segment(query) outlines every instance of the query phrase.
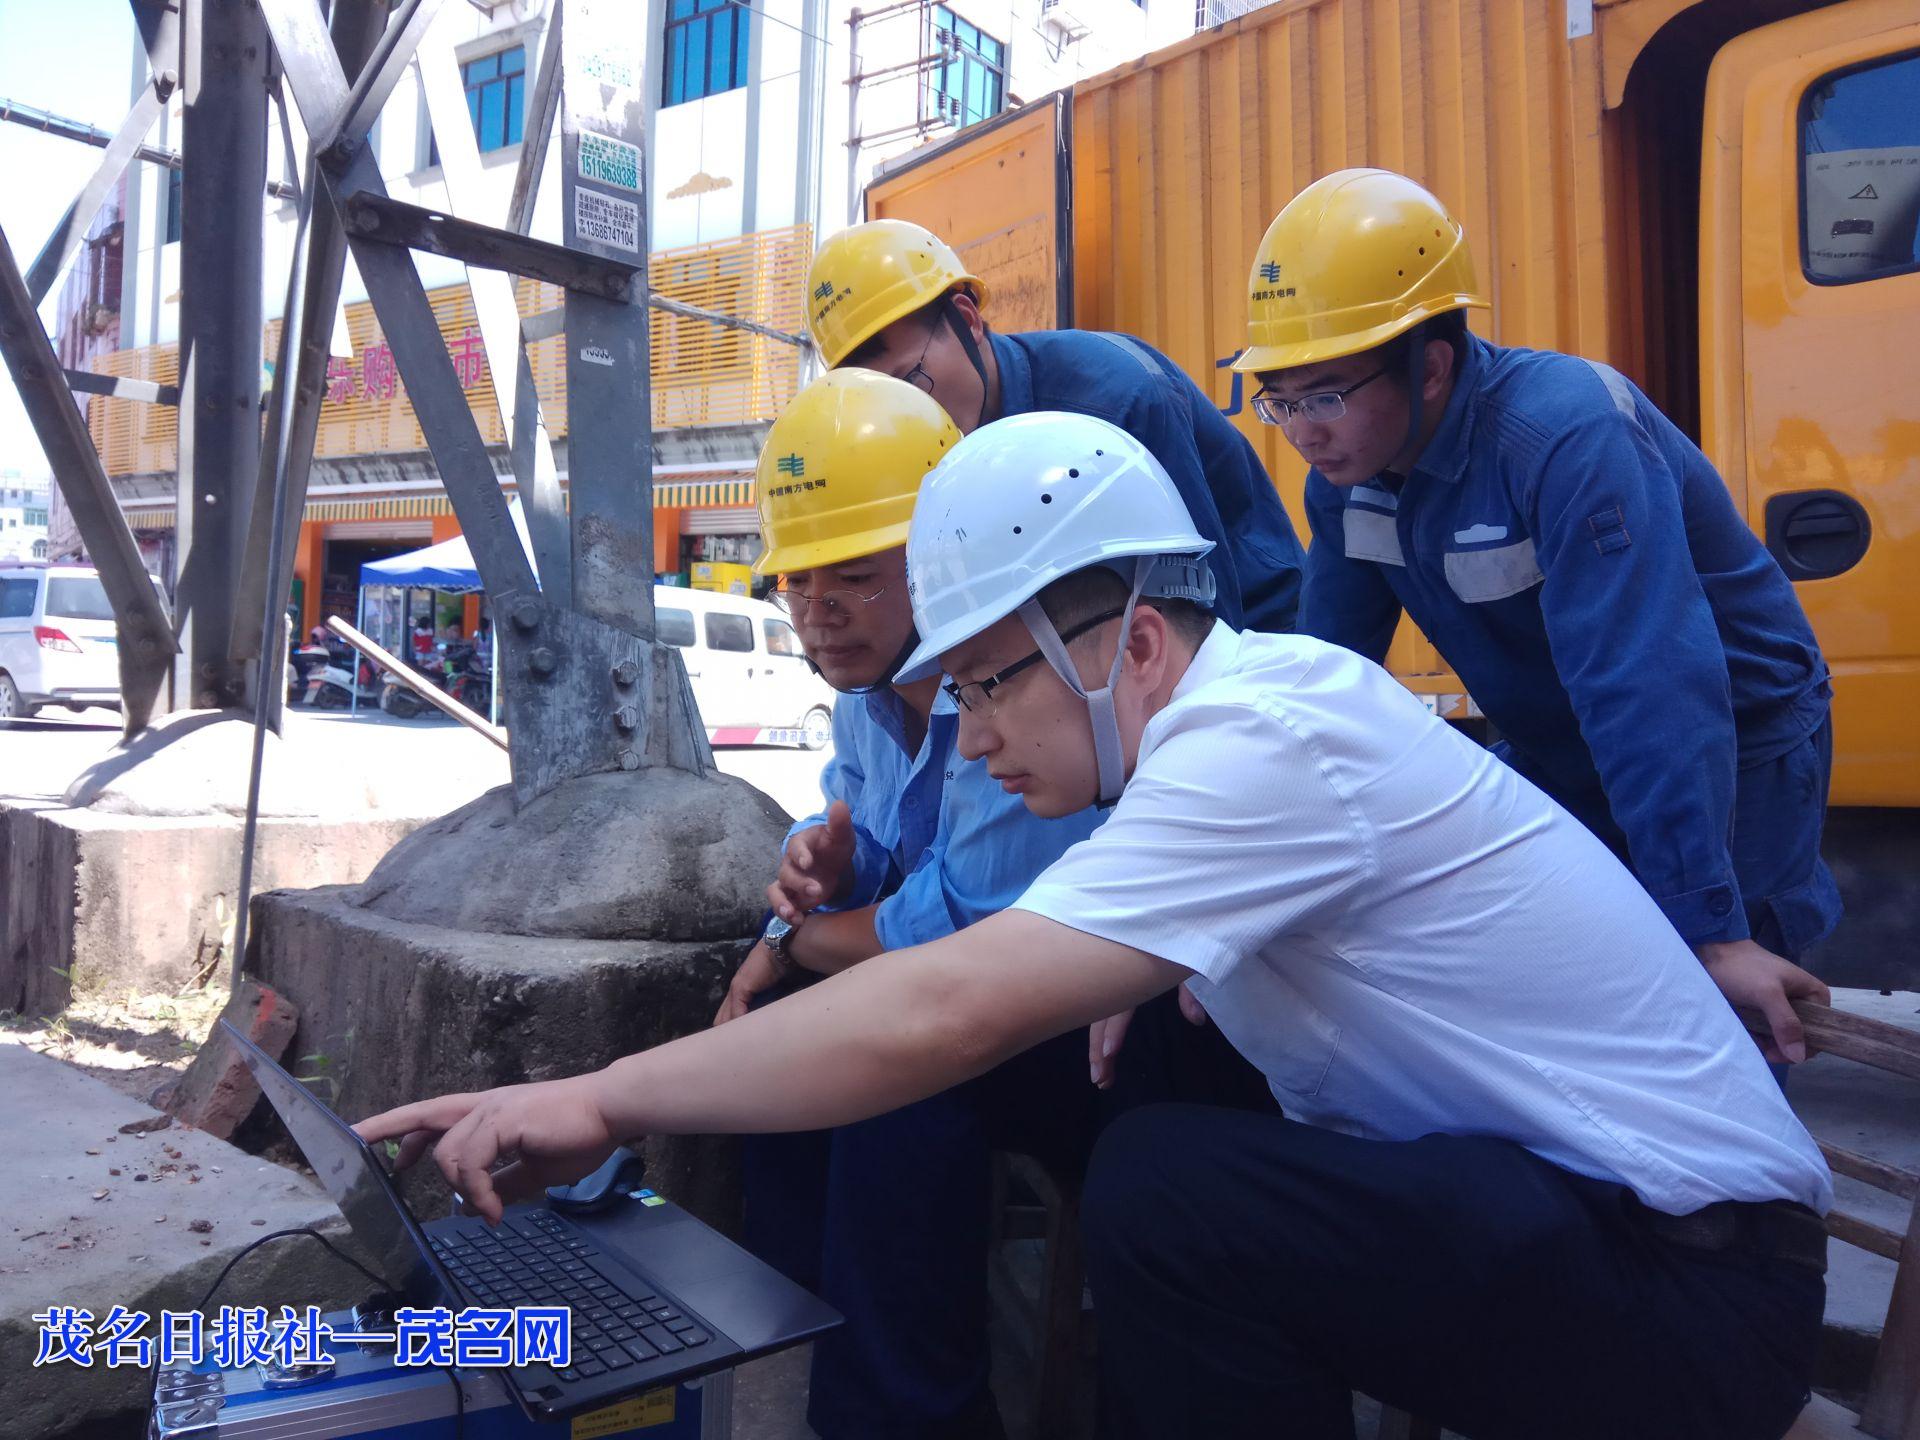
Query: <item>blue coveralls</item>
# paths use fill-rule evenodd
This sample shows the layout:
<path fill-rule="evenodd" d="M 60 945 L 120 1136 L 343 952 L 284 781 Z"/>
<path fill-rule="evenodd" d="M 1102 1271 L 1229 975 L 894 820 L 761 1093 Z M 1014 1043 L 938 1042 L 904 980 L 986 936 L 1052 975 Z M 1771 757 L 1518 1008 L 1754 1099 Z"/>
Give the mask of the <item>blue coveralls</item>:
<path fill-rule="evenodd" d="M 1253 447 L 1185 373 L 1160 353 L 1133 337 L 1096 332 L 1065 330 L 990 336 L 1000 380 L 999 417 L 1052 409 L 1107 419 L 1146 445 L 1168 471 L 1201 534 L 1217 543 L 1207 559 L 1219 589 L 1214 612 L 1231 626 L 1282 634 L 1293 630 L 1300 597 L 1302 552 L 1289 518 Z"/>
<path fill-rule="evenodd" d="M 991 1150 L 1014 1147 L 1060 1163 L 1083 1163 L 1097 1097 L 1089 1083 L 1084 1032 L 1051 1040 L 986 1077 L 887 1114 L 830 1131 L 748 1138 L 745 1160 L 748 1247 L 841 1310 L 848 1324 L 815 1343 L 808 1419 L 827 1440 L 976 1434 L 988 1376 L 986 1268 Z M 835 909 L 874 904 L 877 938 L 890 951 L 938 938 L 1007 907 L 1047 865 L 1098 826 L 1102 813 L 1091 809 L 1063 819 L 1040 820 L 988 775 L 983 762 L 964 762 L 956 752 L 957 710 L 944 691 L 937 696 L 925 739 L 908 751 L 904 702 L 889 689 L 839 698 L 834 715 L 835 752 L 822 777 L 823 796 L 848 802 L 855 830 L 852 892 Z M 824 811 L 795 823 L 794 831 L 824 822 Z"/>
<path fill-rule="evenodd" d="M 746 1151 L 749 1245 L 843 1311 L 849 1324 L 816 1344 L 808 1420 L 828 1440 L 982 1435 L 976 1403 L 985 1399 L 989 1151 L 1013 1147 L 1071 1167 L 1081 1162 L 1099 1119 L 1153 1099 L 1181 1099 L 1270 1108 L 1260 1077 L 1212 1029 L 1194 1030 L 1178 1020 L 1171 996 L 1142 1009 L 1130 1030 L 1115 1089 L 1103 1096 L 1089 1084 L 1084 1032 L 1058 1037 L 975 1082 L 899 1111 L 826 1133 L 749 1139 Z M 824 797 L 848 801 L 855 821 L 854 889 L 844 908 L 874 904 L 877 937 L 889 951 L 941 937 L 1007 907 L 1047 865 L 1099 824 L 1099 811 L 1044 822 L 955 749 L 958 714 L 944 693 L 936 700 L 925 741 L 909 753 L 900 698 L 885 690 L 839 700 L 834 719 L 835 756 L 821 778 Z M 1001 382 L 1000 413 L 1058 410 L 1101 416 L 1145 442 L 1174 478 L 1200 532 L 1215 543 L 1216 611 L 1231 624 L 1290 631 L 1298 605 L 1302 553 L 1285 510 L 1251 446 L 1175 365 L 1136 339 L 1060 330 L 991 338 Z M 799 821 L 794 830 L 824 822 L 824 813 Z"/>
<path fill-rule="evenodd" d="M 1459 377 L 1439 428 L 1395 493 L 1390 476 L 1343 491 L 1312 470 L 1305 489 L 1313 541 L 1307 559 L 1300 630 L 1382 661 L 1402 608 L 1439 649 L 1502 736 L 1499 753 L 1620 852 L 1684 939 L 1692 944 L 1748 938 L 1795 958 L 1829 933 L 1839 918 L 1839 894 L 1818 850 L 1830 769 L 1829 672 L 1790 582 L 1744 521 L 1704 454 L 1617 371 L 1573 356 L 1500 347 L 1469 336 Z"/>

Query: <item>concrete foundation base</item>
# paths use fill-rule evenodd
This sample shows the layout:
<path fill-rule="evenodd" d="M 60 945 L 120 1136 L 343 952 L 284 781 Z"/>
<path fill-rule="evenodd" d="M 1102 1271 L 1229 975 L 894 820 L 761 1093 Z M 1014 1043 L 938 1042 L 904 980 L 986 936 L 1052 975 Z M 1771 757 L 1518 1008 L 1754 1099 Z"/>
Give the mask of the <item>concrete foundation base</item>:
<path fill-rule="evenodd" d="M 357 905 L 358 886 L 263 894 L 256 903 L 248 971 L 295 1003 L 301 1020 L 288 1054 L 305 1058 L 298 1069 L 349 1120 L 428 1096 L 574 1075 L 707 1025 L 750 940 L 672 941 L 563 939 L 462 932 L 383 917 Z M 737 1143 L 718 1137 L 656 1138 L 648 1143 L 649 1183 L 697 1215 L 724 1230 L 737 1228 Z M 402 1186 L 422 1216 L 445 1214 L 450 1195 L 433 1166 L 424 1164 L 411 1171 Z"/>
<path fill-rule="evenodd" d="M 75 990 L 179 990 L 202 976 L 223 977 L 239 870 L 242 821 L 230 815 L 156 816 L 116 814 L 37 801 L 0 806 L 0 1009 L 41 1016 L 61 1011 Z M 258 832 L 254 877 L 255 888 L 357 882 L 400 840 L 424 823 L 424 817 L 380 816 L 365 818 L 262 818 Z"/>
<path fill-rule="evenodd" d="M 6 1164 L 0 1168 L 0 1390 L 6 1402 L 0 1433 L 29 1440 L 79 1433 L 142 1435 L 149 1376 L 134 1365 L 51 1363 L 35 1368 L 40 1327 L 32 1317 L 60 1305 L 86 1308 L 99 1321 L 117 1304 L 154 1317 L 141 1334 L 156 1337 L 159 1311 L 196 1309 L 220 1273 L 246 1246 L 273 1232 L 311 1226 L 355 1254 L 338 1212 L 313 1181 L 185 1127 L 141 1128 L 168 1120 L 60 1061 L 0 1042 L 0 1089 L 7 1097 Z M 213 1305 L 320 1305 L 332 1309 L 362 1298 L 373 1287 L 310 1238 L 268 1244 L 238 1265 Z"/>

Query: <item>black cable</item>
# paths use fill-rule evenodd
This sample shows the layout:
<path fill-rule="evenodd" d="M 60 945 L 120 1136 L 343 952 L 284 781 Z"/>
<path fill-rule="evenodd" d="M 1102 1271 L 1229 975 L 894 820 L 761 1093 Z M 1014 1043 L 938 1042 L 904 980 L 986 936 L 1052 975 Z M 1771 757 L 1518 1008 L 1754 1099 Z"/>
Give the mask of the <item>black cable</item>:
<path fill-rule="evenodd" d="M 293 1237 L 306 1236 L 317 1241 L 338 1259 L 349 1265 L 382 1290 L 387 1288 L 386 1281 L 336 1246 L 322 1234 L 308 1226 L 269 1233 L 247 1245 L 225 1265 L 195 1309 L 203 1314 L 232 1271 L 253 1252 L 270 1243 Z M 464 1438 L 464 1391 L 452 1366 L 435 1366 L 448 1378 L 454 1389 L 456 1423 L 455 1440 Z M 148 1411 L 151 1417 L 157 1397 L 159 1374 L 159 1347 L 157 1339 L 151 1368 Z"/>

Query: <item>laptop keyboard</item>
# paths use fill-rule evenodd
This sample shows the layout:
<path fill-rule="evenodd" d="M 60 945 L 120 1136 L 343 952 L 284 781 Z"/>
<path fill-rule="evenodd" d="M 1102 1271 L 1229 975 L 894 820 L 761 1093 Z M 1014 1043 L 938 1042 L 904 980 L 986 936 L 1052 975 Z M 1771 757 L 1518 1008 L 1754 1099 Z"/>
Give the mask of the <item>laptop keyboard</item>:
<path fill-rule="evenodd" d="M 707 1345 L 712 1334 L 667 1298 L 647 1288 L 631 1293 L 607 1274 L 607 1263 L 595 1247 L 549 1212 L 535 1211 L 513 1217 L 495 1229 L 430 1236 L 435 1255 L 474 1300 L 488 1307 L 567 1306 L 571 1309 L 572 1366 L 550 1372 L 561 1381 L 588 1379 L 623 1370 L 635 1364 Z M 538 1366 L 517 1373 L 535 1384 L 548 1367 Z"/>

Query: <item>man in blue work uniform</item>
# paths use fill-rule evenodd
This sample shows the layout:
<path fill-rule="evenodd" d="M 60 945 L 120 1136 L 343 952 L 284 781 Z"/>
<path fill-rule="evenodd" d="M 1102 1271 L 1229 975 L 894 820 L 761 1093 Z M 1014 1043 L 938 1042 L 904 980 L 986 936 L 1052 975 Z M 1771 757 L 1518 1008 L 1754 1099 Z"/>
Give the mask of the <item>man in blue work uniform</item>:
<path fill-rule="evenodd" d="M 1498 752 L 1619 852 L 1734 1005 L 1762 1012 L 1771 1026 L 1770 1059 L 1803 1060 L 1804 1042 L 1790 999 L 1826 999 L 1825 987 L 1793 963 L 1838 923 L 1839 895 L 1819 852 L 1831 756 L 1829 672 L 1790 582 L 1748 527 L 1707 458 L 1621 374 L 1577 357 L 1494 346 L 1467 333 L 1464 308 L 1481 305 L 1462 229 L 1428 191 L 1392 172 L 1348 169 L 1313 183 L 1281 211 L 1262 241 L 1250 277 L 1251 345 L 1234 364 L 1262 381 L 1253 405 L 1311 464 L 1305 492 L 1312 531 L 1300 628 L 1382 662 L 1403 609 L 1441 651 L 1502 737 Z"/>
<path fill-rule="evenodd" d="M 769 894 L 773 920 L 732 981 L 717 1025 L 820 975 L 838 973 L 883 952 L 940 938 L 1007 907 L 1039 873 L 1100 824 L 1098 808 L 1044 821 L 1029 812 L 1020 793 L 956 754 L 957 709 L 932 676 L 901 686 L 892 677 L 916 642 L 903 548 L 920 479 L 961 437 L 938 403 L 913 385 L 856 368 L 826 375 L 799 394 L 770 430 L 756 478 L 765 546 L 757 570 L 785 578 L 780 592 L 808 658 L 841 695 L 833 719 L 835 752 L 821 778 L 826 810 L 793 826 Z M 808 1421 L 825 1440 L 994 1436 L 1000 1429 L 988 1384 L 986 1272 L 991 1151 L 1013 1148 L 1071 1174 L 1084 1165 L 1098 1119 L 1114 1109 L 1089 1083 L 1086 1039 L 1067 1035 L 1035 1047 L 965 1086 L 838 1130 L 750 1139 L 745 1150 L 748 1245 L 841 1310 L 848 1324 L 815 1344 Z M 1123 1098 L 1204 1098 L 1264 1107 L 1258 1076 L 1214 1031 L 1185 1026 L 1157 1003 L 1121 1077 Z"/>
<path fill-rule="evenodd" d="M 988 291 L 944 241 L 909 221 L 881 220 L 852 226 L 824 242 L 808 275 L 808 316 L 813 339 L 828 366 L 873 369 L 914 383 L 934 395 L 965 434 L 996 418 L 1044 410 L 1092 415 L 1115 424 L 1145 444 L 1169 473 L 1202 534 L 1217 543 L 1210 562 L 1219 586 L 1218 614 L 1230 624 L 1273 633 L 1292 631 L 1298 606 L 1302 554 L 1289 518 L 1251 445 L 1186 374 L 1160 353 L 1131 336 L 1074 330 L 998 334 L 981 318 Z"/>

